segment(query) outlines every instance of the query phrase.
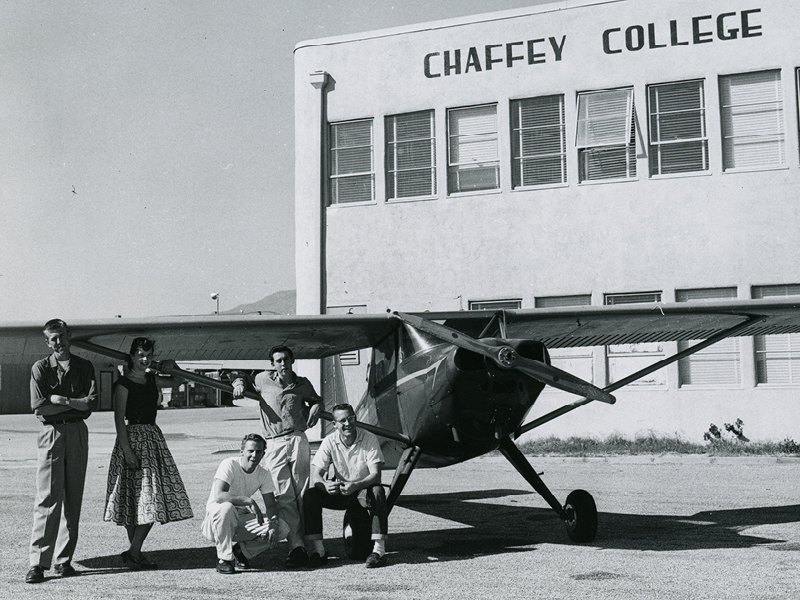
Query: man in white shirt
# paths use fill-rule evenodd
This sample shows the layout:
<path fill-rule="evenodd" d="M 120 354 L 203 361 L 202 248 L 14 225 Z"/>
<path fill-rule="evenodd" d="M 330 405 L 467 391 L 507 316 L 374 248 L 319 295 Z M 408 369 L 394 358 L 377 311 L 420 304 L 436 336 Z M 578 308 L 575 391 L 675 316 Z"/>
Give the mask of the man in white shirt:
<path fill-rule="evenodd" d="M 217 469 L 206 508 L 206 514 L 202 527 L 203 536 L 217 544 L 217 571 L 222 574 L 234 574 L 237 569 L 250 569 L 249 560 L 267 549 L 274 548 L 287 533 L 288 527 L 278 519 L 273 480 L 270 472 L 259 465 L 265 453 L 266 442 L 259 434 L 250 433 L 242 439 L 240 457 L 225 459 Z M 261 494 L 267 514 L 266 523 L 261 509 L 254 495 L 257 491 Z"/>
<path fill-rule="evenodd" d="M 313 567 L 323 566 L 327 559 L 322 533 L 322 508 L 341 510 L 367 508 L 372 525 L 373 550 L 366 559 L 366 568 L 382 567 L 388 563 L 384 545 L 388 527 L 388 513 L 385 493 L 381 483 L 381 467 L 384 461 L 377 437 L 369 432 L 358 429 L 353 408 L 348 404 L 338 404 L 332 410 L 336 430 L 323 440 L 312 461 L 310 486 L 304 495 L 305 542 L 310 555 L 308 566 Z M 326 478 L 332 464 L 335 477 L 331 480 Z"/>

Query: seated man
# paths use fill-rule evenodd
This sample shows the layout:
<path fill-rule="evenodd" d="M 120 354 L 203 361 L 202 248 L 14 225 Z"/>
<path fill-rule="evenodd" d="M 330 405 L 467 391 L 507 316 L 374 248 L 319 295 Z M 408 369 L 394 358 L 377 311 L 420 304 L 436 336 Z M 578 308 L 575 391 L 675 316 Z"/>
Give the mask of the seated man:
<path fill-rule="evenodd" d="M 332 410 L 336 430 L 323 440 L 311 463 L 310 486 L 304 494 L 305 541 L 310 555 L 309 567 L 323 566 L 327 559 L 322 533 L 322 508 L 341 510 L 361 506 L 367 508 L 372 523 L 373 552 L 366 558 L 366 567 L 371 568 L 386 566 L 385 540 L 388 527 L 388 513 L 385 493 L 381 483 L 381 468 L 383 457 L 377 437 L 369 432 L 358 430 L 354 410 L 350 404 L 338 404 Z M 325 479 L 332 463 L 334 470 L 334 480 Z"/>
<path fill-rule="evenodd" d="M 216 567 L 220 574 L 235 574 L 236 568 L 249 569 L 249 559 L 269 548 L 274 548 L 280 540 L 286 537 L 288 526 L 278 519 L 272 475 L 259 464 L 265 453 L 266 442 L 260 435 L 251 433 L 242 438 L 240 457 L 224 459 L 217 469 L 206 508 L 206 514 L 202 527 L 203 535 L 216 544 L 218 561 Z M 257 490 L 261 493 L 268 519 L 267 524 L 254 495 Z"/>

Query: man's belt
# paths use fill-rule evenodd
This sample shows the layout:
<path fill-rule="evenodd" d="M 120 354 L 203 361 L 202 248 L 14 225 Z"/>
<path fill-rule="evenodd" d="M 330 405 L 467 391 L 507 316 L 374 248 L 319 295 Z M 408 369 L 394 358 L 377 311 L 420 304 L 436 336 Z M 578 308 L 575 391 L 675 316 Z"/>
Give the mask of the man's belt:
<path fill-rule="evenodd" d="M 57 425 L 73 423 L 83 421 L 85 417 L 73 417 L 69 418 L 61 419 L 59 420 L 45 421 L 44 424 L 49 425 Z"/>
<path fill-rule="evenodd" d="M 286 436 L 295 432 L 294 430 L 290 429 L 291 430 L 287 430 L 275 435 L 265 437 L 266 440 L 270 440 Z"/>

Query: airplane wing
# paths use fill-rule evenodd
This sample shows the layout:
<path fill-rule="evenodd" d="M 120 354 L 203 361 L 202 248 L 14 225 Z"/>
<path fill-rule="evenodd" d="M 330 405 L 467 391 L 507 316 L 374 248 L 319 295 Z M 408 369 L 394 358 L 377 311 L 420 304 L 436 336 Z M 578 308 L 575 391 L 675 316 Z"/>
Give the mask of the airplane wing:
<path fill-rule="evenodd" d="M 737 336 L 765 335 L 800 332 L 800 299 L 774 299 L 660 304 L 642 304 L 513 310 L 504 310 L 490 327 L 490 335 L 497 335 L 503 322 L 506 338 L 535 339 L 542 342 L 549 348 L 557 348 L 650 342 L 706 339 L 738 327 Z M 481 335 L 482 327 L 489 325 L 489 319 L 476 320 L 473 313 L 455 312 L 435 315 L 428 313 L 418 315 L 431 319 L 442 320 L 448 326 L 473 336 Z"/>
<path fill-rule="evenodd" d="M 157 358 L 170 358 L 177 361 L 224 360 L 267 360 L 270 347 L 277 345 L 288 345 L 297 359 L 314 359 L 375 345 L 389 333 L 395 326 L 386 314 L 370 315 L 278 316 L 270 315 L 223 315 L 134 319 L 117 319 L 68 322 L 74 342 L 86 342 L 126 354 L 134 338 L 142 335 L 156 340 Z M 18 323 L 14 324 L 0 324 L 0 361 L 17 363 L 32 362 L 48 354 L 49 350 L 44 342 L 43 323 Z"/>
<path fill-rule="evenodd" d="M 647 304 L 491 311 L 428 312 L 412 314 L 430 320 L 437 321 L 473 337 L 481 335 L 494 336 L 504 329 L 504 337 L 535 339 L 552 348 L 648 342 L 705 339 L 737 327 L 736 335 L 762 335 L 800 332 L 800 301 L 789 299 L 767 299 L 699 303 Z M 315 359 L 376 345 L 398 325 L 389 313 L 371 314 L 300 316 L 249 315 L 221 315 L 78 321 L 69 323 L 74 341 L 85 342 L 126 353 L 134 336 L 147 336 L 156 340 L 159 357 L 183 361 L 212 360 L 265 360 L 270 347 L 281 344 L 291 347 L 298 359 Z M 32 362 L 48 353 L 40 323 L 0 324 L 0 362 Z"/>

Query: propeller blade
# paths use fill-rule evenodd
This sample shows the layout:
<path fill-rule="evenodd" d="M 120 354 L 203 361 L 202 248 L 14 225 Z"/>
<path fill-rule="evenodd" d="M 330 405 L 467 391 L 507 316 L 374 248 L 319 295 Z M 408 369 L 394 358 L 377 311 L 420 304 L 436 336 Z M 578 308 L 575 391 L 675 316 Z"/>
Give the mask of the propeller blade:
<path fill-rule="evenodd" d="M 415 328 L 431 335 L 443 341 L 484 356 L 491 359 L 502 368 L 517 370 L 536 380 L 556 388 L 594 400 L 614 404 L 616 400 L 614 396 L 591 384 L 563 370 L 520 356 L 511 346 L 491 346 L 474 339 L 451 328 L 417 316 L 394 311 L 395 316 Z"/>
<path fill-rule="evenodd" d="M 535 379 L 553 387 L 594 400 L 614 405 L 616 399 L 613 395 L 565 371 L 544 363 L 517 355 L 515 369 Z"/>

